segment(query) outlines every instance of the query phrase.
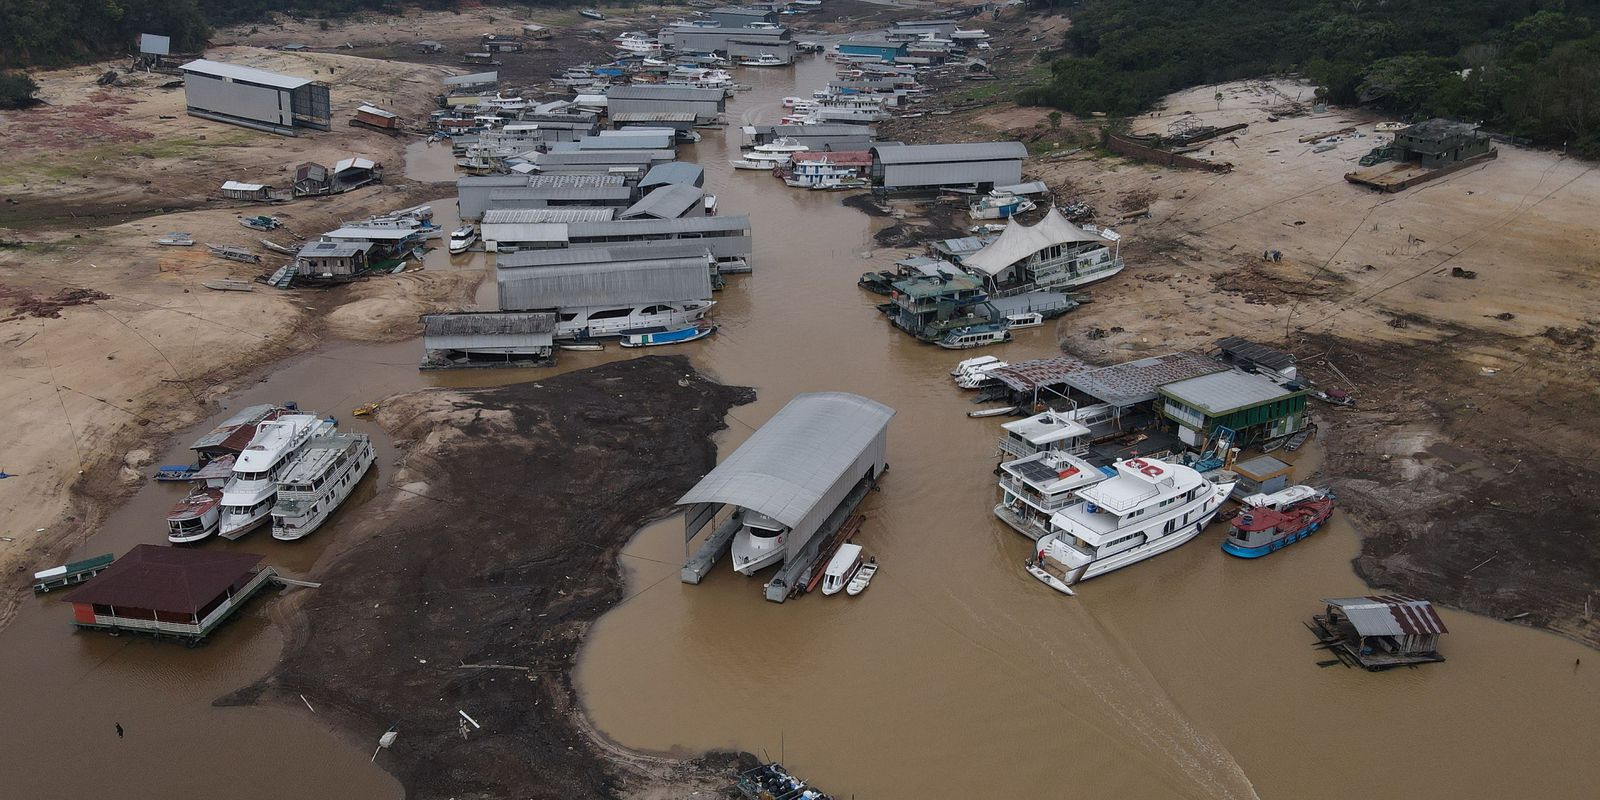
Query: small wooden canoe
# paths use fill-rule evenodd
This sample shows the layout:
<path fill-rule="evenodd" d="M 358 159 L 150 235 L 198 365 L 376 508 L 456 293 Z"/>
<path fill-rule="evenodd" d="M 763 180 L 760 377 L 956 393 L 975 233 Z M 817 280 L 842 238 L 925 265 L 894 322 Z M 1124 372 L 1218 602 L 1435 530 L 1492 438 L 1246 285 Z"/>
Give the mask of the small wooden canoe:
<path fill-rule="evenodd" d="M 238 279 L 227 278 L 223 279 L 207 281 L 202 281 L 201 285 L 209 289 L 220 291 L 253 291 L 253 283 L 249 281 Z"/>

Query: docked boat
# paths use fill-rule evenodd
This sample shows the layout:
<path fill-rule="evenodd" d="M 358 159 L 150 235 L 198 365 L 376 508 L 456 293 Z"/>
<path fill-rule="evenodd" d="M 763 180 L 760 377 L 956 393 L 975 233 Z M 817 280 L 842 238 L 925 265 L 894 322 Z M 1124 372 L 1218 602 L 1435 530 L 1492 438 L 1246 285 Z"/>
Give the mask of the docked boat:
<path fill-rule="evenodd" d="M 1242 499 L 1244 509 L 1231 522 L 1228 536 L 1221 545 L 1225 553 L 1243 558 L 1256 558 L 1280 549 L 1309 536 L 1331 517 L 1336 499 L 1331 492 L 1303 485 L 1295 485 L 1271 494 L 1255 494 Z"/>
<path fill-rule="evenodd" d="M 799 152 L 807 152 L 810 148 L 791 137 L 780 137 L 768 143 L 754 146 L 750 149 L 753 153 L 776 154 L 783 154 L 787 155 Z"/>
<path fill-rule="evenodd" d="M 234 456 L 222 456 L 211 461 L 204 467 L 192 474 L 192 479 L 200 483 L 196 489 L 173 506 L 166 515 L 167 539 L 174 544 L 185 544 L 200 541 L 216 533 L 219 529 L 223 488 L 230 477 L 235 460 Z"/>
<path fill-rule="evenodd" d="M 962 360 L 950 371 L 950 376 L 958 378 L 977 368 L 998 362 L 998 358 L 994 356 L 989 356 L 979 356 Z"/>
<path fill-rule="evenodd" d="M 717 325 L 703 322 L 697 325 L 673 330 L 656 330 L 625 333 L 620 343 L 622 347 L 645 347 L 685 343 L 704 338 L 716 332 Z"/>
<path fill-rule="evenodd" d="M 1037 205 L 1028 198 L 1008 193 L 993 192 L 976 198 L 969 203 L 969 216 L 974 219 L 1003 219 L 1035 209 Z"/>
<path fill-rule="evenodd" d="M 274 252 L 285 255 L 298 255 L 298 249 L 279 244 L 269 239 L 261 238 L 257 240 L 262 246 Z"/>
<path fill-rule="evenodd" d="M 218 291 L 253 291 L 254 285 L 251 281 L 231 278 L 224 278 L 215 280 L 202 281 L 201 285 L 205 288 Z"/>
<path fill-rule="evenodd" d="M 1003 323 L 987 323 L 956 328 L 949 331 L 937 344 L 945 349 L 967 349 L 1005 342 L 1011 340 L 1011 335 Z"/>
<path fill-rule="evenodd" d="M 219 533 L 223 538 L 236 539 L 268 520 L 276 497 L 279 477 L 312 439 L 333 429 L 333 423 L 311 414 L 287 414 L 258 425 L 254 436 L 235 461 L 230 477 L 223 490 Z"/>
<path fill-rule="evenodd" d="M 862 564 L 863 547 L 852 543 L 841 544 L 830 560 L 825 570 L 821 588 L 822 594 L 830 596 L 844 590 Z"/>
<path fill-rule="evenodd" d="M 1051 533 L 1038 540 L 1036 557 L 1028 561 L 1025 569 L 1037 579 L 1062 593 L 1073 594 L 1072 585 L 1166 552 L 1193 540 L 1218 513 L 1236 483 L 1231 480 L 1209 480 L 1191 467 L 1150 458 L 1135 458 L 1116 463 L 1116 476 L 1077 491 L 1081 500 L 1051 516 Z"/>
<path fill-rule="evenodd" d="M 866 590 L 878 569 L 878 565 L 874 557 L 870 557 L 857 571 L 846 586 L 846 593 L 850 596 L 857 596 Z"/>
<path fill-rule="evenodd" d="M 785 541 L 789 529 L 775 519 L 747 509 L 743 514 L 741 527 L 733 539 L 731 553 L 734 571 L 746 575 L 752 575 L 766 567 L 780 562 L 785 554 Z"/>
<path fill-rule="evenodd" d="M 1009 366 L 1009 362 L 996 360 L 992 362 L 976 366 L 955 377 L 955 384 L 960 388 L 971 390 L 980 388 L 994 379 L 989 373 L 997 369 Z"/>
<path fill-rule="evenodd" d="M 464 253 L 478 240 L 478 231 L 473 225 L 465 225 L 452 231 L 449 241 L 449 252 L 453 255 Z"/>
<path fill-rule="evenodd" d="M 329 433 L 313 438 L 285 471 L 279 481 L 277 499 L 271 511 L 273 538 L 281 540 L 296 540 L 313 533 L 347 498 L 375 461 L 375 451 L 368 435 L 351 433 Z"/>
<path fill-rule="evenodd" d="M 784 66 L 786 63 L 782 58 L 774 54 L 762 52 L 758 54 L 755 58 L 743 60 L 742 65 L 763 67 L 774 66 Z"/>
<path fill-rule="evenodd" d="M 743 158 L 736 160 L 730 160 L 730 164 L 739 169 L 758 169 L 770 171 L 777 168 L 787 166 L 791 160 L 789 152 L 750 151 L 743 154 Z"/>
<path fill-rule="evenodd" d="M 676 330 L 697 325 L 715 304 L 713 300 L 692 300 L 648 304 L 613 306 L 572 307 L 561 309 L 554 338 L 559 341 L 590 340 L 600 337 L 623 336 L 633 332 L 648 330 Z"/>
<path fill-rule="evenodd" d="M 770 161 L 746 159 L 729 160 L 729 165 L 736 169 L 745 170 L 758 170 L 771 172 L 783 164 Z M 783 163 L 787 162 L 786 158 Z"/>
<path fill-rule="evenodd" d="M 1079 501 L 1078 491 L 1110 478 L 1108 474 L 1077 455 L 1062 450 L 1045 450 L 1026 457 L 1000 464 L 998 481 L 1002 499 L 993 509 L 995 515 L 1016 531 L 1037 541 L 1051 533 L 1051 518 L 1059 511 Z"/>
<path fill-rule="evenodd" d="M 1042 326 L 1045 320 L 1044 314 L 1029 311 L 1006 315 L 1005 320 L 1009 330 L 1023 329 Z"/>

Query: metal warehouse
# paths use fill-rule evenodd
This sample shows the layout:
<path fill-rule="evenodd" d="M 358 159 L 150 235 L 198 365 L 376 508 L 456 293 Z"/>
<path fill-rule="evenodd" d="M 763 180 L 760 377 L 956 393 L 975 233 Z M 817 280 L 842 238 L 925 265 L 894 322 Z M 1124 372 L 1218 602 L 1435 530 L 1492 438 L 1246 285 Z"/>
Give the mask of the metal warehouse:
<path fill-rule="evenodd" d="M 696 258 L 709 266 L 712 258 L 706 245 L 693 241 L 678 242 L 641 242 L 625 244 L 579 246 L 555 250 L 532 250 L 506 254 L 496 259 L 496 270 L 506 270 L 587 264 L 600 264 L 656 261 L 665 259 Z"/>
<path fill-rule="evenodd" d="M 753 247 L 749 218 L 744 215 L 689 217 L 668 220 L 636 219 L 594 223 L 576 223 L 568 226 L 568 239 L 573 245 L 639 242 L 643 240 L 679 240 L 692 241 L 708 248 L 717 259 L 721 273 L 749 271 Z"/>
<path fill-rule="evenodd" d="M 559 187 L 522 186 L 493 188 L 489 190 L 488 209 L 511 208 L 534 208 L 568 206 L 593 207 L 628 207 L 633 201 L 633 190 L 627 186 Z"/>
<path fill-rule="evenodd" d="M 874 146 L 871 150 L 873 160 L 872 173 L 874 186 L 885 191 L 932 190 L 944 187 L 971 186 L 984 191 L 996 186 L 1021 183 L 1021 164 L 1028 151 L 1022 143 L 1013 141 L 969 144 L 953 144 Z"/>
<path fill-rule="evenodd" d="M 457 182 L 459 215 L 462 220 L 480 220 L 489 206 L 491 194 L 495 189 L 542 187 L 614 187 L 627 186 L 623 177 L 614 175 L 495 175 L 491 176 L 470 176 L 459 178 Z"/>
<path fill-rule="evenodd" d="M 640 176 L 653 166 L 675 160 L 675 152 L 671 150 L 627 150 L 593 151 L 586 150 L 573 152 L 552 152 L 531 154 L 529 160 L 539 172 L 567 174 L 600 172 L 615 167 L 635 169 Z"/>
<path fill-rule="evenodd" d="M 813 150 L 835 150 L 864 151 L 870 148 L 876 136 L 876 130 L 868 126 L 851 124 L 818 124 L 814 125 L 771 125 L 745 126 L 742 131 L 753 145 L 769 144 L 780 138 L 791 138 Z"/>
<path fill-rule="evenodd" d="M 461 312 L 424 315 L 424 368 L 439 368 L 477 363 L 501 363 L 548 359 L 552 354 L 556 319 L 554 314 L 541 312 Z"/>
<path fill-rule="evenodd" d="M 712 292 L 710 277 L 703 257 L 620 263 L 601 263 L 499 271 L 497 277 L 500 307 L 504 310 L 530 310 L 610 307 L 650 303 L 667 303 L 710 299 Z"/>
<path fill-rule="evenodd" d="M 657 187 L 618 215 L 619 219 L 647 218 L 660 219 L 673 219 L 685 217 L 697 217 L 705 215 L 704 191 L 688 184 Z"/>
<path fill-rule="evenodd" d="M 687 162 L 668 162 L 651 168 L 638 185 L 642 192 L 657 186 L 672 185 L 691 185 L 697 187 L 704 187 L 704 169 L 700 165 Z"/>
<path fill-rule="evenodd" d="M 840 392 L 822 392 L 797 395 L 728 457 L 676 502 L 685 508 L 685 541 L 690 541 L 726 507 L 733 507 L 731 519 L 716 528 L 706 544 L 713 551 L 685 565 L 684 580 L 696 583 L 731 541 L 741 519 L 749 515 L 761 515 L 784 526 L 783 566 L 768 586 L 767 598 L 782 602 L 794 584 L 789 575 L 813 560 L 824 530 L 836 530 L 886 469 L 887 428 L 894 409 L 861 396 Z"/>
<path fill-rule="evenodd" d="M 613 87 L 606 93 L 608 114 L 630 114 L 654 112 L 694 112 L 698 121 L 711 122 L 717 120 L 726 108 L 726 96 L 723 90 L 659 85 L 632 85 Z"/>
<path fill-rule="evenodd" d="M 330 90 L 327 84 L 242 66 L 201 59 L 183 65 L 187 112 L 193 116 L 224 122 L 282 135 L 295 136 L 303 129 L 331 130 L 331 105 Z"/>

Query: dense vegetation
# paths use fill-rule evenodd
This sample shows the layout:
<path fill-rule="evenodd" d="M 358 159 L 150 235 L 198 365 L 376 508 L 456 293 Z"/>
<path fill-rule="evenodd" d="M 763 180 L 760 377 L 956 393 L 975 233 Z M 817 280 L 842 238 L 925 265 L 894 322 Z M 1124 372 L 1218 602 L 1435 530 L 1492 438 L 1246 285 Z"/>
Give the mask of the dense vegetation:
<path fill-rule="evenodd" d="M 128 52 L 134 48 L 137 33 L 148 32 L 171 36 L 174 50 L 199 50 L 210 32 L 194 0 L 0 0 L 0 67 L 58 65 Z"/>
<path fill-rule="evenodd" d="M 25 107 L 35 102 L 35 95 L 39 88 L 29 75 L 18 72 L 0 71 L 0 109 L 12 109 Z"/>
<path fill-rule="evenodd" d="M 1293 71 L 1303 74 L 1334 104 L 1371 103 L 1396 113 L 1452 117 L 1484 122 L 1487 128 L 1592 153 L 1600 152 L 1600 0 L 1278 0 L 1268 3 L 1229 0 L 1057 0 L 1074 22 L 1064 41 L 1065 52 L 1052 63 L 1049 82 L 1024 94 L 1025 101 L 1086 113 L 1130 114 L 1146 108 L 1167 93 L 1192 86 Z"/>

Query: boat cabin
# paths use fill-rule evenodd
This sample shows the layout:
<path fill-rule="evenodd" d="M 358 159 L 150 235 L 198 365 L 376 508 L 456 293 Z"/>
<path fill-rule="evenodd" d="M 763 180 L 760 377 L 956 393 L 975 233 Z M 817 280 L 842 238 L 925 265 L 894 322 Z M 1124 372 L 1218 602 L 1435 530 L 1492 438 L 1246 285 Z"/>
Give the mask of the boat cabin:
<path fill-rule="evenodd" d="M 1045 450 L 1030 456 L 1001 464 L 999 483 L 1002 494 L 1000 504 L 994 509 L 997 516 L 1013 528 L 1035 540 L 1051 532 L 1051 516 L 1079 500 L 1078 491 L 1105 480 L 1115 474 L 1112 470 L 1095 467 L 1080 457 L 1058 450 Z"/>
<path fill-rule="evenodd" d="M 1070 506 L 1052 517 L 1052 525 L 1068 534 L 1069 543 L 1082 553 L 1101 557 L 1144 544 L 1148 531 L 1136 524 L 1143 518 L 1161 515 L 1167 508 L 1195 500 L 1209 486 L 1203 477 L 1190 468 L 1153 459 L 1135 458 L 1115 464 L 1115 476 L 1078 491 L 1083 503 Z M 1167 534 L 1183 524 L 1177 519 L 1167 521 Z M 1121 531 L 1126 526 L 1132 526 L 1129 532 Z"/>
<path fill-rule="evenodd" d="M 1074 418 L 1078 411 L 1064 412 L 1051 409 L 1021 420 L 1003 423 L 1002 428 L 1007 432 L 999 441 L 998 447 L 1001 457 L 1024 458 L 1047 451 L 1060 451 L 1070 453 L 1080 453 L 1090 443 L 1091 429 Z"/>
<path fill-rule="evenodd" d="M 968 275 L 940 275 L 934 276 L 916 276 L 892 283 L 891 302 L 885 308 L 893 324 L 925 341 L 936 341 L 955 328 L 995 322 L 999 314 L 990 306 L 978 280 Z"/>
<path fill-rule="evenodd" d="M 859 545 L 848 543 L 841 545 L 830 560 L 825 570 L 823 581 L 821 587 L 824 594 L 831 595 L 843 589 L 858 568 L 862 558 L 863 548 Z"/>
<path fill-rule="evenodd" d="M 1396 594 L 1392 595 L 1325 599 L 1325 613 L 1313 617 L 1313 628 L 1325 646 L 1342 660 L 1347 660 L 1373 671 L 1414 664 L 1445 661 L 1438 651 L 1439 636 L 1449 631 L 1429 601 Z"/>

